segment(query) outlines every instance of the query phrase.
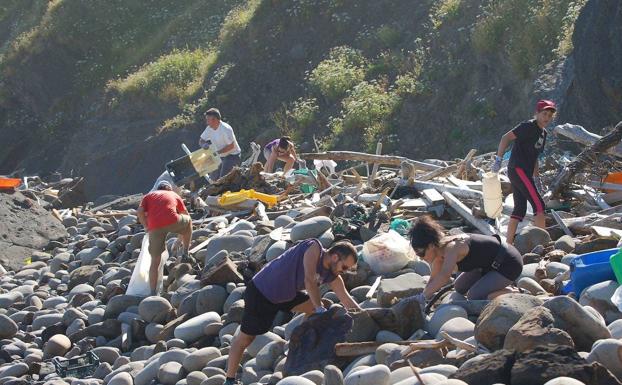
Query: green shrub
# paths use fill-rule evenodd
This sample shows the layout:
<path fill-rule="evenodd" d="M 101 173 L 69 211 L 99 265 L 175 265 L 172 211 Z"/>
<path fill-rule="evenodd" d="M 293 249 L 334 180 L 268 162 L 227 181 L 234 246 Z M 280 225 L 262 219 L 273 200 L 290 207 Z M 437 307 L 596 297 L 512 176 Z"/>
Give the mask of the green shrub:
<path fill-rule="evenodd" d="M 175 50 L 170 54 L 160 57 L 155 62 L 149 63 L 125 78 L 109 82 L 107 89 L 116 91 L 123 96 L 133 95 L 150 97 L 166 102 L 177 101 L 181 102 L 196 94 L 202 85 L 203 80 L 210 67 L 216 62 L 217 55 L 201 49 L 186 51 Z"/>
<path fill-rule="evenodd" d="M 440 28 L 444 21 L 453 19 L 460 15 L 462 0 L 441 0 L 435 4 L 435 5 L 432 9 L 431 20 L 434 28 Z"/>
<path fill-rule="evenodd" d="M 384 47 L 390 48 L 395 46 L 399 43 L 401 39 L 401 35 L 400 31 L 396 28 L 392 26 L 388 25 L 383 25 L 376 30 L 376 36 L 378 40 L 382 43 Z"/>
<path fill-rule="evenodd" d="M 571 37 L 575 19 L 587 0 L 493 0 L 482 8 L 481 16 L 474 26 L 471 37 L 474 48 L 478 51 L 484 53 L 503 52 L 519 75 L 528 78 L 537 68 L 553 59 L 556 53 L 564 54 L 572 50 Z"/>
<path fill-rule="evenodd" d="M 225 18 L 221 28 L 219 38 L 220 42 L 223 47 L 231 46 L 242 31 L 244 31 L 253 17 L 257 9 L 261 3 L 261 0 L 248 0 L 244 5 L 236 7 L 230 11 L 228 15 Z"/>
<path fill-rule="evenodd" d="M 322 61 L 318 65 L 308 76 L 308 81 L 310 85 L 329 101 L 334 101 L 345 95 L 347 91 L 363 80 L 365 76 L 365 71 L 363 67 L 366 62 L 360 52 L 348 47 L 337 47 L 332 49 L 327 59 Z"/>

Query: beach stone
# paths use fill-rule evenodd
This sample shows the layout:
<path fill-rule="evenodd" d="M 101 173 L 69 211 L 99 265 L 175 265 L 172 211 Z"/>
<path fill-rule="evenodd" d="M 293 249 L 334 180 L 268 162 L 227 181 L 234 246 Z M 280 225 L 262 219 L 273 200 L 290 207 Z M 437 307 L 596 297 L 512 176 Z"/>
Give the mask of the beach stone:
<path fill-rule="evenodd" d="M 388 385 L 391 372 L 387 366 L 383 365 L 374 365 L 374 366 L 364 369 L 357 371 L 346 376 L 344 380 L 344 385 Z"/>
<path fill-rule="evenodd" d="M 576 245 L 574 240 L 571 236 L 567 235 L 564 235 L 555 241 L 554 245 L 555 249 L 560 250 L 561 250 L 567 253 L 572 253 L 570 252 L 574 251 Z"/>
<path fill-rule="evenodd" d="M 204 334 L 204 329 L 206 325 L 213 323 L 220 322 L 221 320 L 220 315 L 215 312 L 207 312 L 190 319 L 177 326 L 174 331 L 174 336 L 183 340 L 187 343 L 191 343 L 200 339 Z"/>
<path fill-rule="evenodd" d="M 394 278 L 381 280 L 377 294 L 378 304 L 382 307 L 389 307 L 393 305 L 395 299 L 399 300 L 399 299 L 416 295 L 420 293 L 424 290 L 426 283 L 421 276 L 415 273 L 406 273 Z"/>
<path fill-rule="evenodd" d="M 277 383 L 276 385 L 314 385 L 316 384 L 312 381 L 308 379 L 301 376 L 290 376 L 284 378 L 278 382 Z"/>
<path fill-rule="evenodd" d="M 548 244 L 551 240 L 549 233 L 545 230 L 538 227 L 533 226 L 529 226 L 522 229 L 516 236 L 514 241 L 514 245 L 522 255 L 532 251 L 536 246 L 540 245 L 544 245 Z"/>
<path fill-rule="evenodd" d="M 109 347 L 105 346 L 106 347 L 97 347 L 91 350 L 96 356 L 98 356 L 101 362 L 106 362 L 113 366 L 116 360 L 120 357 L 120 353 L 119 349 L 113 347 Z"/>
<path fill-rule="evenodd" d="M 457 305 L 448 304 L 439 306 L 435 311 L 430 319 L 426 324 L 425 329 L 431 336 L 436 336 L 443 325 L 448 321 L 455 318 L 463 318 L 468 319 L 468 315 L 466 311 L 463 307 Z"/>
<path fill-rule="evenodd" d="M 469 320 L 461 317 L 457 317 L 449 320 L 442 325 L 438 333 L 435 339 L 440 340 L 444 338 L 439 334 L 444 331 L 453 337 L 462 340 L 464 340 L 474 335 L 475 324 Z"/>
<path fill-rule="evenodd" d="M 307 239 L 312 238 L 316 238 L 320 236 L 332 227 L 332 221 L 330 218 L 323 216 L 316 217 L 310 218 L 294 225 L 291 230 L 290 237 L 292 242 L 296 242 Z"/>
<path fill-rule="evenodd" d="M 217 323 L 212 323 L 205 326 L 204 330 L 204 334 L 207 336 L 214 336 L 218 335 L 220 331 L 223 326 L 223 324 L 219 322 L 215 322 Z"/>
<path fill-rule="evenodd" d="M 0 378 L 13 377 L 20 377 L 29 372 L 29 366 L 25 363 L 14 363 L 8 366 L 0 367 Z"/>
<path fill-rule="evenodd" d="M 8 339 L 12 338 L 16 335 L 18 331 L 18 327 L 16 323 L 4 314 L 0 314 L 0 339 Z"/>
<path fill-rule="evenodd" d="M 110 364 L 103 362 L 105 363 L 100 363 L 98 367 L 93 374 L 93 378 L 100 379 L 102 380 L 107 376 L 112 373 L 113 369 L 110 365 Z"/>
<path fill-rule="evenodd" d="M 219 374 L 218 374 L 208 378 L 207 380 L 203 381 L 201 385 L 223 385 L 226 379 L 225 375 Z"/>
<path fill-rule="evenodd" d="M 325 248 L 329 248 L 331 246 L 335 239 L 335 237 L 331 229 L 327 229 L 322 235 L 320 235 L 318 239 L 323 247 Z"/>
<path fill-rule="evenodd" d="M 622 339 L 622 319 L 617 319 L 619 320 L 614 321 L 607 326 L 610 331 L 612 338 L 617 339 Z"/>
<path fill-rule="evenodd" d="M 219 252 L 223 250 L 230 252 L 242 252 L 253 245 L 253 238 L 248 236 L 240 235 L 225 235 L 217 238 L 213 238 L 206 248 L 206 252 L 205 263 L 208 264 L 208 261 L 213 257 Z"/>
<path fill-rule="evenodd" d="M 270 246 L 266 252 L 266 261 L 269 262 L 276 258 L 282 254 L 288 249 L 288 245 L 287 241 L 276 241 L 275 243 Z"/>
<path fill-rule="evenodd" d="M 264 370 L 269 370 L 273 369 L 277 359 L 283 355 L 285 347 L 286 341 L 272 341 L 265 345 L 257 354 L 255 358 L 257 367 Z"/>
<path fill-rule="evenodd" d="M 109 381 L 107 385 L 133 385 L 133 379 L 129 372 L 120 372 L 113 376 Z"/>
<path fill-rule="evenodd" d="M 86 248 L 82 250 L 76 254 L 76 260 L 81 261 L 82 266 L 91 265 L 93 261 L 105 252 L 104 248 L 92 247 L 90 248 Z"/>
<path fill-rule="evenodd" d="M 47 341 L 44 346 L 44 354 L 46 358 L 51 358 L 57 356 L 64 356 L 71 347 L 72 344 L 68 337 L 62 334 L 56 334 Z"/>
<path fill-rule="evenodd" d="M 281 337 L 272 332 L 268 332 L 261 335 L 256 336 L 254 340 L 247 348 L 246 352 L 252 357 L 256 357 L 260 350 L 265 346 L 270 343 L 274 341 L 285 342 Z"/>
<path fill-rule="evenodd" d="M 78 225 L 78 220 L 76 217 L 70 216 L 64 217 L 62 222 L 65 227 L 79 226 Z"/>
<path fill-rule="evenodd" d="M 122 294 L 112 297 L 107 303 L 103 318 L 106 319 L 115 319 L 130 306 L 139 305 L 144 298 L 144 297 L 129 295 Z"/>
<path fill-rule="evenodd" d="M 177 362 L 167 362 L 159 367 L 157 377 L 162 385 L 175 385 L 177 381 L 183 378 L 184 374 L 183 370 L 182 365 Z"/>
<path fill-rule="evenodd" d="M 223 306 L 228 296 L 226 289 L 224 287 L 217 285 L 208 285 L 198 291 L 195 307 L 196 307 L 196 313 L 199 314 L 210 312 L 223 313 Z"/>
<path fill-rule="evenodd" d="M 66 304 L 68 300 L 64 297 L 58 296 L 54 296 L 48 298 L 43 301 L 43 309 L 53 309 L 60 305 Z"/>
<path fill-rule="evenodd" d="M 420 374 L 423 383 L 421 382 L 414 376 L 396 383 L 395 385 L 436 385 L 448 379 L 441 374 L 435 373 L 426 373 L 424 374 Z"/>
<path fill-rule="evenodd" d="M 505 338 L 504 345 L 504 349 L 522 352 L 534 349 L 535 347 L 548 344 L 563 345 L 574 347 L 574 343 L 570 335 L 565 331 L 555 326 L 555 320 L 553 315 L 550 310 L 542 306 L 539 306 L 529 310 L 521 317 L 517 323 L 510 328 Z"/>
<path fill-rule="evenodd" d="M 585 385 L 585 383 L 570 377 L 558 377 L 556 378 L 548 381 L 543 385 Z"/>
<path fill-rule="evenodd" d="M 333 365 L 328 365 L 324 367 L 323 375 L 324 373 L 324 381 L 323 385 L 344 385 L 344 380 L 342 372 L 339 368 Z"/>
<path fill-rule="evenodd" d="M 497 350 L 502 348 L 506 334 L 515 323 L 529 310 L 535 307 L 544 304 L 542 300 L 527 294 L 507 294 L 498 297 L 493 300 L 487 305 L 479 316 L 476 323 L 474 331 L 474 335 L 478 342 L 482 344 L 490 350 Z"/>
<path fill-rule="evenodd" d="M 153 380 L 157 377 L 160 366 L 159 359 L 155 358 L 144 366 L 144 368 L 139 371 L 134 378 L 134 385 L 146 385 L 151 384 Z"/>
<path fill-rule="evenodd" d="M 584 306 L 590 306 L 598 311 L 604 318 L 607 324 L 619 319 L 622 319 L 622 312 L 620 312 L 617 306 L 612 302 L 611 298 L 619 285 L 616 281 L 611 280 L 598 283 L 588 287 L 583 290 L 579 299 L 579 303 Z"/>
<path fill-rule="evenodd" d="M 17 291 L 10 291 L 12 292 L 1 294 L 0 295 L 0 308 L 4 309 L 8 309 L 10 307 L 15 303 L 23 300 L 24 297 L 23 294 Z"/>
<path fill-rule="evenodd" d="M 32 325 L 33 330 L 37 330 L 51 326 L 58 323 L 62 323 L 62 314 L 58 313 L 53 313 L 51 314 L 45 314 L 37 316 L 36 317 L 33 322 Z"/>
<path fill-rule="evenodd" d="M 556 327 L 565 331 L 572 337 L 575 346 L 578 351 L 590 351 L 594 342 L 600 339 L 606 339 L 611 337 L 609 330 L 601 320 L 572 298 L 565 296 L 555 296 L 542 305 L 550 310 L 555 320 Z"/>
<path fill-rule="evenodd" d="M 148 341 L 152 343 L 157 343 L 159 340 L 159 334 L 164 330 L 164 326 L 160 324 L 152 323 L 150 323 L 146 325 L 145 330 L 145 335 Z"/>
<path fill-rule="evenodd" d="M 616 339 L 604 339 L 595 342 L 595 343 L 586 359 L 589 362 L 597 362 L 601 364 L 614 374 L 618 379 L 622 379 L 622 340 Z"/>
<path fill-rule="evenodd" d="M 376 335 L 375 341 L 377 342 L 386 343 L 402 341 L 403 340 L 400 335 L 397 334 L 393 332 L 385 330 L 380 330 Z"/>
<path fill-rule="evenodd" d="M 429 373 L 435 373 L 440 374 L 446 377 L 448 377 L 454 374 L 458 369 L 456 366 L 444 364 L 440 364 L 440 365 L 431 366 L 423 369 L 419 372 L 422 374 Z"/>
<path fill-rule="evenodd" d="M 226 314 L 228 312 L 233 304 L 239 300 L 243 298 L 246 288 L 244 287 L 238 287 L 230 293 L 225 302 L 223 306 L 223 310 Z"/>
<path fill-rule="evenodd" d="M 157 296 L 151 296 L 146 298 L 141 301 L 138 307 L 138 313 L 143 320 L 147 322 L 161 323 L 164 322 L 169 312 L 172 308 L 172 305 L 164 298 Z"/>
<path fill-rule="evenodd" d="M 93 325 L 103 321 L 106 309 L 101 307 L 98 307 L 94 309 L 89 313 L 87 318 L 89 325 Z"/>
<path fill-rule="evenodd" d="M 518 280 L 517 285 L 518 287 L 528 291 L 531 295 L 542 295 L 547 293 L 545 289 L 537 282 L 533 279 L 528 277 L 523 277 Z"/>
<path fill-rule="evenodd" d="M 187 385 L 201 385 L 203 381 L 207 380 L 208 376 L 205 374 L 199 371 L 193 371 L 186 376 Z"/>
<path fill-rule="evenodd" d="M 376 349 L 375 354 L 375 359 L 376 363 L 386 365 L 386 359 L 396 352 L 400 354 L 406 347 L 393 343 L 386 343 L 381 345 Z"/>
<path fill-rule="evenodd" d="M 524 264 L 523 267 L 522 271 L 519 277 L 519 279 L 526 277 L 530 278 L 536 281 L 537 283 L 540 279 L 536 276 L 536 270 L 538 269 L 539 265 L 538 263 L 527 263 L 529 264 Z"/>
<path fill-rule="evenodd" d="M 215 347 L 207 347 L 198 350 L 191 353 L 184 359 L 182 363 L 185 370 L 189 372 L 199 371 L 203 369 L 207 364 L 209 362 L 221 356 L 220 350 Z"/>
<path fill-rule="evenodd" d="M 312 381 L 317 385 L 322 385 L 322 384 L 324 380 L 324 375 L 322 371 L 318 370 L 314 370 L 305 373 L 300 376 Z"/>
<path fill-rule="evenodd" d="M 68 308 L 64 313 L 62 319 L 63 325 L 67 326 L 71 325 L 76 319 L 80 319 L 84 321 L 88 321 L 88 318 L 83 312 L 78 309 L 74 308 Z"/>
<path fill-rule="evenodd" d="M 568 271 L 570 268 L 569 266 L 560 262 L 551 262 L 546 265 L 547 278 L 555 278 L 558 274 L 562 274 Z"/>
<path fill-rule="evenodd" d="M 276 218 L 275 217 L 274 224 L 275 228 L 284 227 L 285 227 L 293 223 L 295 223 L 295 220 L 291 217 L 287 215 L 281 215 Z"/>

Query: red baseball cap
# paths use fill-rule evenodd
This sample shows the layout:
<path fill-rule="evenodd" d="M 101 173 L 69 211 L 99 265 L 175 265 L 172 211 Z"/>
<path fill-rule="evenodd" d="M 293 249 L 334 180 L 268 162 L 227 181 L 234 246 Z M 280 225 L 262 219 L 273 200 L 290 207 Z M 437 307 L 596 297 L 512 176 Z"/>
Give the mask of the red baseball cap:
<path fill-rule="evenodd" d="M 539 100 L 536 105 L 536 112 L 538 113 L 544 110 L 551 110 L 556 111 L 556 103 L 550 100 L 546 100 L 542 99 L 544 100 Z"/>

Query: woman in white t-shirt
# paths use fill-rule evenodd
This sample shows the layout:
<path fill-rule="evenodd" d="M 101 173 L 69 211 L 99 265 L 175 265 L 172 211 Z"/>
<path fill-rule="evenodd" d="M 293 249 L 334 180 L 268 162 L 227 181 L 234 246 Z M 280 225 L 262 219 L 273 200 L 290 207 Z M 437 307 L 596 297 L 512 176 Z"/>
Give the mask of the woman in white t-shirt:
<path fill-rule="evenodd" d="M 222 162 L 219 169 L 210 174 L 211 180 L 216 180 L 227 174 L 232 170 L 234 166 L 239 166 L 241 162 L 241 150 L 231 126 L 226 123 L 221 121 L 221 115 L 218 109 L 214 108 L 210 108 L 204 115 L 206 120 L 207 126 L 201 135 L 199 141 L 199 145 L 203 148 L 207 148 L 212 144 L 215 148 Z"/>

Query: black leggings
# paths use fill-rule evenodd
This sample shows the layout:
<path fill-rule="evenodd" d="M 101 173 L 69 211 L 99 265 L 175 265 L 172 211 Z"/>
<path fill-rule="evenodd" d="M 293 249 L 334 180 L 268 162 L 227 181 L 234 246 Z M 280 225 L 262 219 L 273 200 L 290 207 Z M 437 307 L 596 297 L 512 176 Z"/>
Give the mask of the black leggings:
<path fill-rule="evenodd" d="M 543 213 L 545 205 L 543 199 L 536 189 L 532 174 L 533 173 L 527 173 L 522 169 L 517 167 L 508 169 L 508 174 L 512 187 L 514 203 L 514 208 L 511 217 L 520 221 L 523 220 L 527 210 L 527 200 L 531 205 L 535 215 Z"/>

